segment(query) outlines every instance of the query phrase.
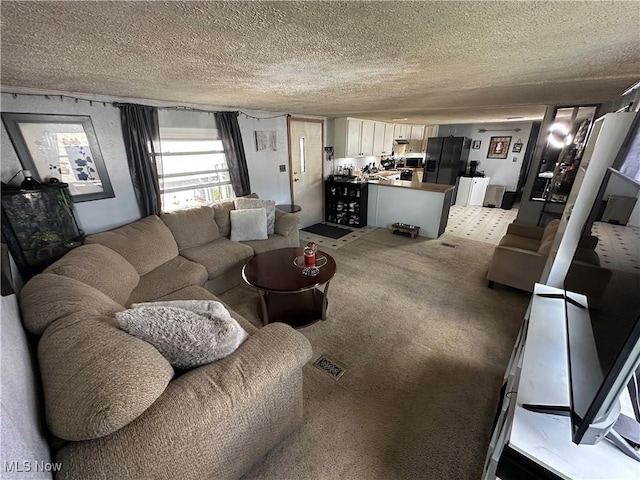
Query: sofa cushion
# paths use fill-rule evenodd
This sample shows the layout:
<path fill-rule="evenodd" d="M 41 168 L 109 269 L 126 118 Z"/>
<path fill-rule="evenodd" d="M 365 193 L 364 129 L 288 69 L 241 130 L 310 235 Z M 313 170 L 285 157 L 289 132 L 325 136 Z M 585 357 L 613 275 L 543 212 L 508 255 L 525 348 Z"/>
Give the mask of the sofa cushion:
<path fill-rule="evenodd" d="M 89 310 L 93 310 L 100 314 L 113 316 L 117 312 L 125 308 L 105 294 L 93 287 L 72 278 L 51 273 L 42 273 L 31 278 L 20 292 L 20 301 L 23 321 L 27 330 L 35 334 L 41 334 L 52 322 L 72 314 Z"/>
<path fill-rule="evenodd" d="M 278 234 L 268 235 L 269 238 L 265 240 L 251 241 L 240 242 L 249 246 L 253 249 L 256 254 L 264 252 L 271 250 L 282 248 L 286 248 L 291 246 L 288 238 Z"/>
<path fill-rule="evenodd" d="M 60 259 L 46 269 L 45 272 L 57 274 L 76 279 L 99 290 L 123 306 L 138 283 L 140 278 L 134 267 L 123 257 L 111 249 L 99 244 L 90 244 L 81 246 L 70 251 Z"/>
<path fill-rule="evenodd" d="M 213 203 L 211 206 L 214 212 L 214 217 L 219 229 L 220 235 L 224 237 L 229 237 L 231 232 L 230 211 L 235 209 L 233 201 L 224 201 Z"/>
<path fill-rule="evenodd" d="M 185 287 L 192 285 L 203 285 L 208 278 L 207 271 L 204 266 L 193 262 L 181 256 L 177 256 L 147 274 L 140 277 L 140 281 L 137 287 L 132 291 L 127 303 L 128 304 L 153 300 Z"/>
<path fill-rule="evenodd" d="M 273 234 L 275 230 L 275 201 L 255 198 L 241 197 L 234 200 L 235 209 L 237 210 L 248 209 L 265 208 L 266 212 L 267 228 L 267 234 Z"/>
<path fill-rule="evenodd" d="M 231 224 L 231 240 L 237 242 L 241 241 L 264 240 L 268 239 L 267 230 L 267 217 L 265 208 L 235 210 L 230 212 Z"/>
<path fill-rule="evenodd" d="M 500 246 L 517 248 L 525 250 L 534 251 L 534 252 L 538 250 L 540 246 L 540 240 L 532 238 L 509 234 L 504 235 L 499 243 Z"/>
<path fill-rule="evenodd" d="M 135 336 L 152 344 L 175 368 L 190 369 L 222 359 L 234 352 L 249 336 L 230 315 L 227 309 L 219 302 L 214 301 L 200 302 L 176 301 L 134 305 L 132 309 L 116 313 L 116 319 L 122 329 Z"/>
<path fill-rule="evenodd" d="M 229 311 L 231 315 L 240 325 L 243 329 L 251 335 L 257 331 L 257 329 L 253 324 L 230 308 L 228 305 L 203 287 L 193 285 L 156 299 L 156 302 L 162 302 L 178 300 L 215 300 L 221 302 Z"/>
<path fill-rule="evenodd" d="M 252 248 L 241 243 L 235 242 L 225 238 L 219 238 L 218 240 L 199 247 L 195 247 L 182 251 L 181 254 L 185 257 L 204 266 L 208 273 L 209 279 L 214 278 L 222 274 L 248 259 L 252 257 L 254 253 Z"/>
<path fill-rule="evenodd" d="M 539 248 L 537 251 L 540 255 L 547 256 L 549 255 L 551 248 L 553 244 L 553 238 L 551 238 L 541 243 Z"/>
<path fill-rule="evenodd" d="M 220 232 L 217 223 L 215 222 L 213 209 L 208 206 L 167 213 L 162 213 L 161 218 L 171 231 L 177 243 L 179 250 L 199 246 L 215 240 L 220 237 Z"/>
<path fill-rule="evenodd" d="M 104 317 L 88 310 L 62 319 L 48 328 L 39 343 L 38 354 L 44 391 L 46 417 L 49 428 L 54 435 L 63 439 L 75 441 L 99 438 L 122 428 L 143 413 L 163 392 L 174 374 L 173 369 L 163 356 L 151 345 L 120 330 L 112 317 Z"/>
<path fill-rule="evenodd" d="M 131 263 L 140 275 L 144 275 L 178 255 L 178 246 L 169 228 L 156 216 L 149 216 L 143 219 L 119 228 L 109 231 L 87 236 L 86 243 L 97 243 L 107 246 L 118 253 Z"/>
<path fill-rule="evenodd" d="M 555 219 L 548 223 L 543 232 L 541 240 L 541 244 L 549 241 L 550 240 L 553 242 L 560 223 L 560 219 Z"/>

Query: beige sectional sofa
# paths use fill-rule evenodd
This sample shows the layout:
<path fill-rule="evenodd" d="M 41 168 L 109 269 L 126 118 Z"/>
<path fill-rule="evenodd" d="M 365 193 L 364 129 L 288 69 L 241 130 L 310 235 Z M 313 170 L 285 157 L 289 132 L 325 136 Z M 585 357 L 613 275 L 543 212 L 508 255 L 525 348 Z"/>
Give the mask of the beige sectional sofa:
<path fill-rule="evenodd" d="M 311 358 L 311 348 L 305 337 L 285 324 L 274 323 L 259 329 L 230 309 L 231 314 L 251 336 L 233 353 L 225 359 L 184 372 L 177 372 L 153 346 L 119 329 L 113 315 L 135 302 L 159 300 L 217 300 L 216 294 L 240 282 L 240 266 L 257 251 L 299 244 L 296 216 L 277 212 L 275 234 L 260 242 L 235 243 L 228 239 L 231 201 L 216 205 L 167 215 L 148 217 L 115 230 L 88 236 L 86 245 L 76 248 L 27 283 L 19 295 L 26 330 L 39 336 L 38 356 L 42 378 L 47 427 L 57 439 L 55 457 L 63 466 L 58 479 L 237 478 L 300 424 L 302 417 L 302 366 Z"/>

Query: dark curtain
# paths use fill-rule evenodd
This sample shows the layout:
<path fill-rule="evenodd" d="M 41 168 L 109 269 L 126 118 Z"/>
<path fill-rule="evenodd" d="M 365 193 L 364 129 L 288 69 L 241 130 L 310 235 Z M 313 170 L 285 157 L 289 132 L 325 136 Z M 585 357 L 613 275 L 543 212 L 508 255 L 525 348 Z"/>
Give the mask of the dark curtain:
<path fill-rule="evenodd" d="M 229 169 L 231 182 L 234 192 L 238 197 L 250 194 L 251 190 L 249 177 L 245 154 L 243 146 L 241 134 L 237 118 L 239 112 L 236 111 L 230 112 L 216 112 L 215 117 L 223 145 Z"/>
<path fill-rule="evenodd" d="M 161 212 L 161 201 L 156 154 L 160 154 L 158 115 L 157 108 L 150 106 L 131 104 L 117 104 L 121 111 L 121 117 L 124 141 L 128 160 L 129 168 L 137 200 L 144 216 L 157 215 Z"/>

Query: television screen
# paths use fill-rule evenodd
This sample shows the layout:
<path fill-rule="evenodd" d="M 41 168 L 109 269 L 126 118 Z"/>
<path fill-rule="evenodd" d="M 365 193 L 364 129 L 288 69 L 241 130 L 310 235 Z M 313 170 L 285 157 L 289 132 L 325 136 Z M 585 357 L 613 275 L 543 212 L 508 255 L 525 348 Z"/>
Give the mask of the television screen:
<path fill-rule="evenodd" d="M 616 402 L 617 395 L 612 399 L 612 392 L 621 392 L 640 361 L 640 216 L 637 203 L 640 192 L 640 113 L 635 118 L 615 161 L 605 176 L 588 220 L 583 228 L 582 239 L 576 250 L 564 284 L 566 290 L 581 293 L 588 296 L 590 325 L 597 353 L 595 364 L 591 364 L 582 357 L 579 343 L 584 325 L 580 325 L 578 308 L 567 303 L 567 324 L 569 340 L 569 362 L 572 422 L 574 427 L 573 442 L 578 443 L 593 443 L 599 440 L 594 424 L 617 418 Z"/>
<path fill-rule="evenodd" d="M 613 168 L 621 173 L 625 177 L 640 186 L 640 129 L 638 126 L 639 119 L 637 116 L 631 128 L 631 133 L 625 141 L 622 148 L 620 157 L 616 159 Z"/>

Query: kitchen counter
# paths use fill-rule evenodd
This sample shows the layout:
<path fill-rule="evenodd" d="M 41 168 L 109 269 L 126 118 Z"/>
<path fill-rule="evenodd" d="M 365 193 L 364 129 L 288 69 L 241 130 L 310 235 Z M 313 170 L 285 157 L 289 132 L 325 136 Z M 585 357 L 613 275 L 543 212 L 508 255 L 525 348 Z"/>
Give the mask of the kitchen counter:
<path fill-rule="evenodd" d="M 443 234 L 446 228 L 452 197 L 455 187 L 451 185 L 434 184 L 396 180 L 379 180 L 368 182 L 368 225 L 387 228 L 394 223 L 399 222 L 419 226 L 420 230 L 419 235 L 423 237 L 436 238 Z"/>
<path fill-rule="evenodd" d="M 427 191 L 431 192 L 444 193 L 455 190 L 455 186 L 443 184 L 423 183 L 415 181 L 397 180 L 369 180 L 367 183 L 375 185 L 404 188 Z"/>

